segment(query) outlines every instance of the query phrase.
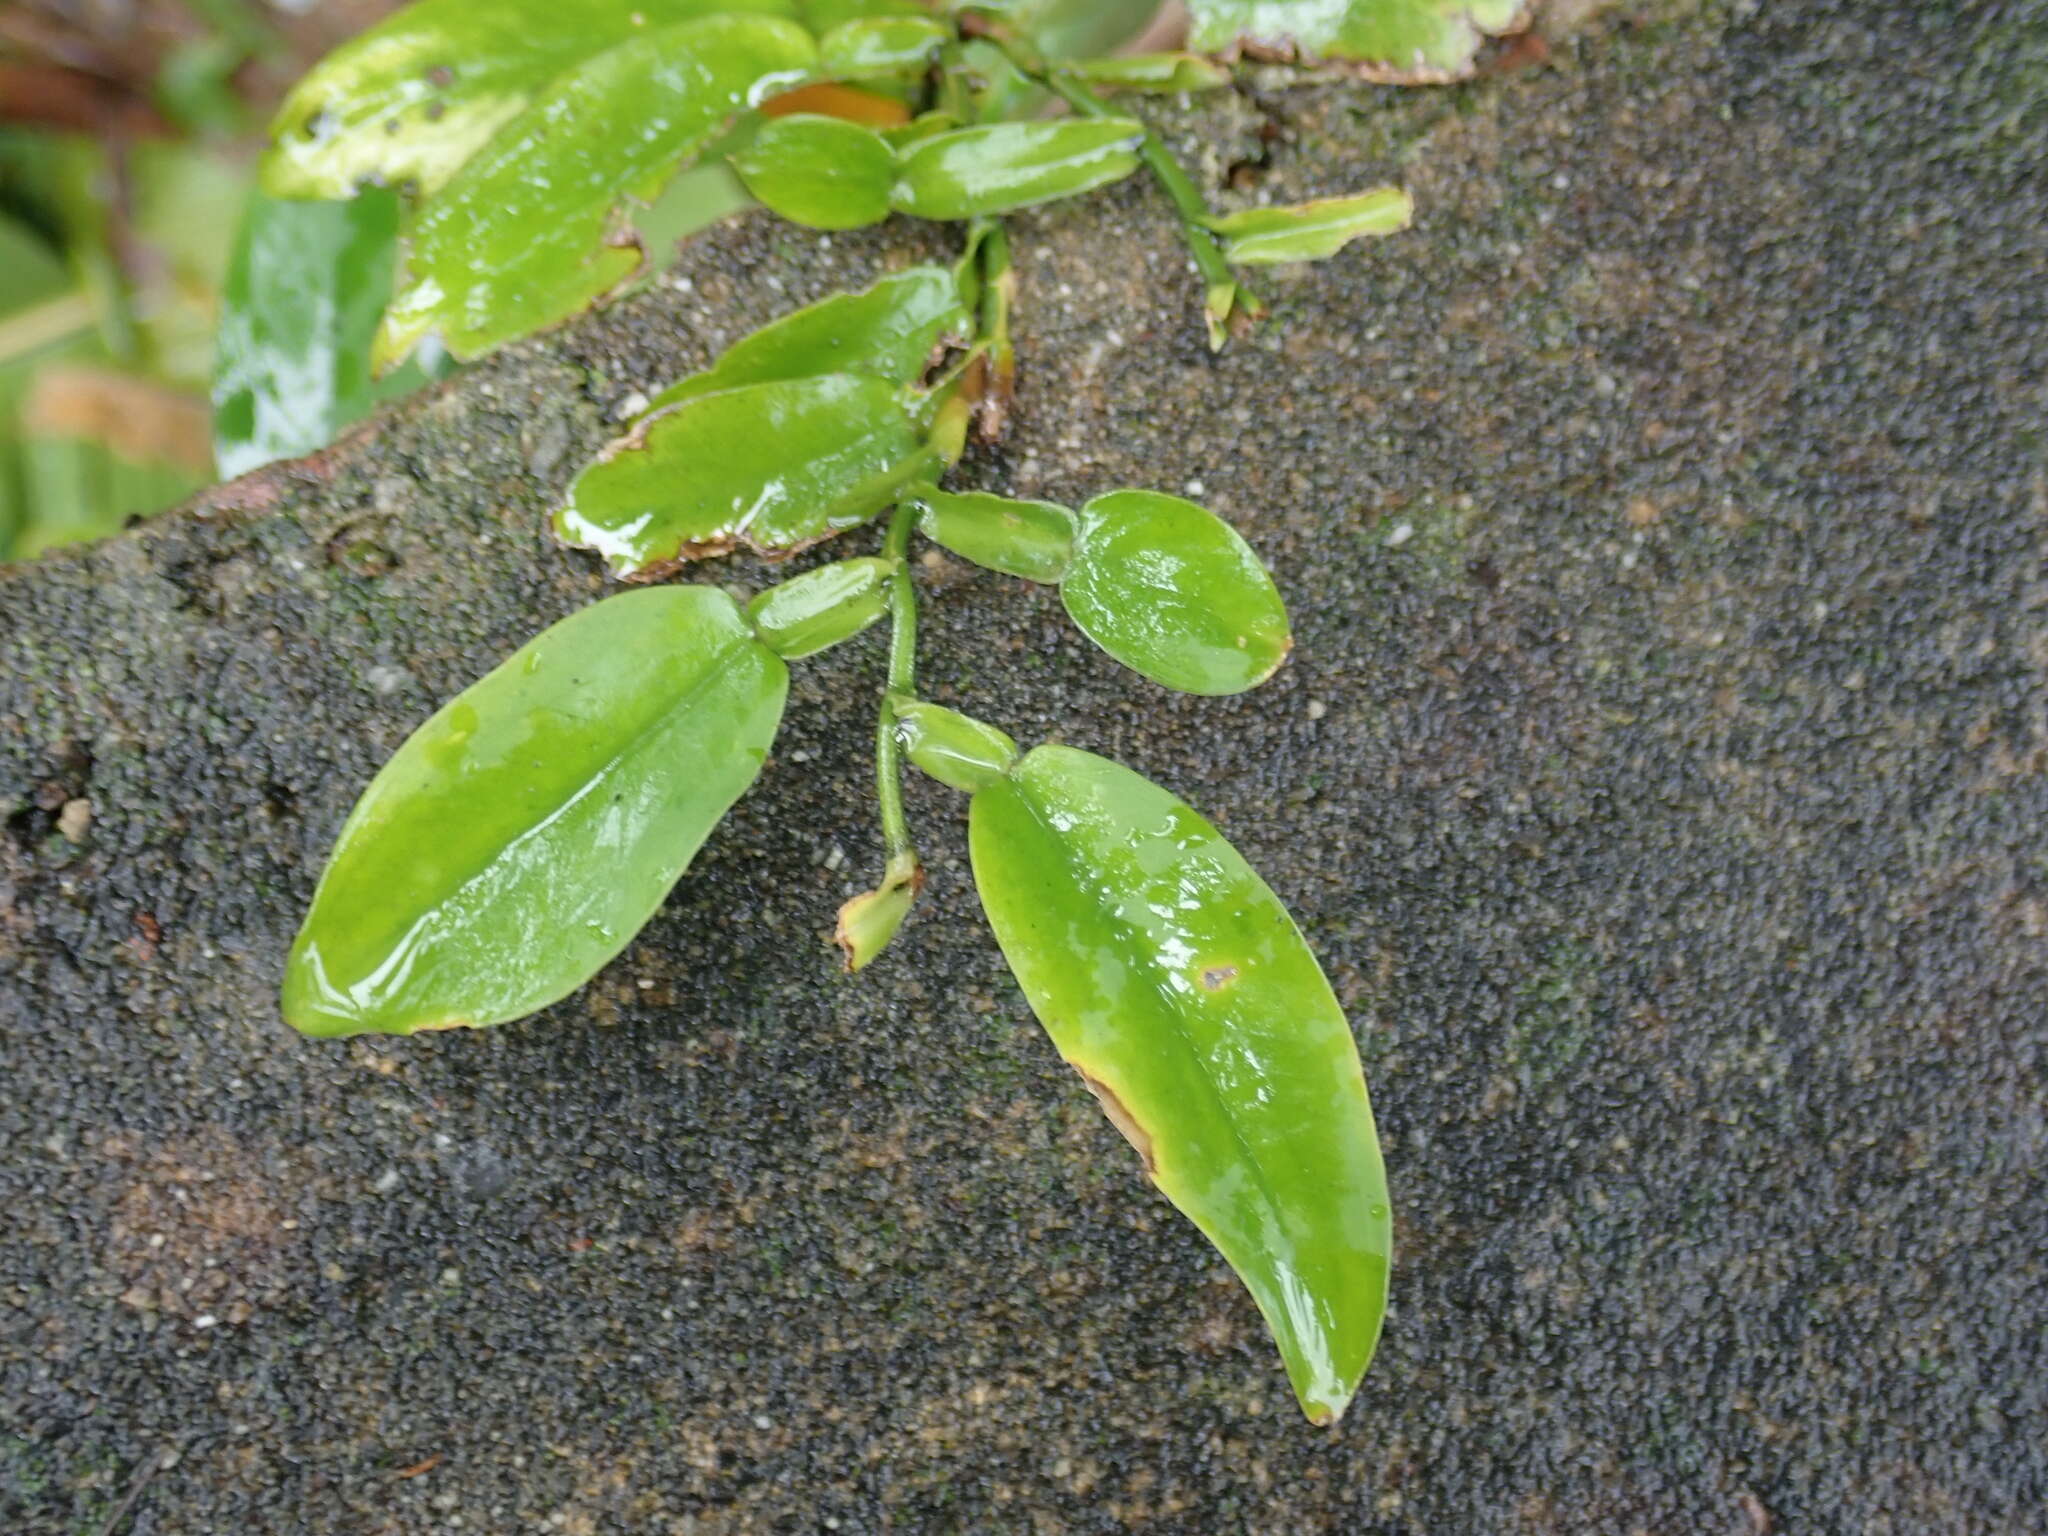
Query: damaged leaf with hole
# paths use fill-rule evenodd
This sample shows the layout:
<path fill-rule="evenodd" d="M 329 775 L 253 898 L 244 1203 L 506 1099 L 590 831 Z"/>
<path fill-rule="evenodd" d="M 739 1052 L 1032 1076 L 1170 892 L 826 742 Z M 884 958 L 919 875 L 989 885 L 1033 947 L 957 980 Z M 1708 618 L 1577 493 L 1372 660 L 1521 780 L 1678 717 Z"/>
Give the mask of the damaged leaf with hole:
<path fill-rule="evenodd" d="M 973 795 L 970 844 L 975 878 L 995 935 L 1035 1015 L 1140 1156 L 1153 1183 L 1202 1230 L 1240 1275 L 1267 1321 L 1305 1414 L 1323 1424 L 1342 1414 L 1371 1358 L 1380 1330 L 1392 1252 L 1388 1190 L 1362 1069 L 1348 1021 L 1301 934 L 1276 895 L 1215 828 L 1172 794 L 1109 760 L 1067 747 L 1041 746 Z"/>

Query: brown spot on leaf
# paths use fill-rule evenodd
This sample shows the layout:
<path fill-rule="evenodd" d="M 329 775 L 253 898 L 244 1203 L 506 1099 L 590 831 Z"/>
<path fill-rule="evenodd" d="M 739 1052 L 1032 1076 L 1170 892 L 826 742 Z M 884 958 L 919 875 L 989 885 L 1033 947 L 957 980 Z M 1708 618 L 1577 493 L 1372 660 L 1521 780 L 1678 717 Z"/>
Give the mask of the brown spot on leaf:
<path fill-rule="evenodd" d="M 1115 1091 L 1080 1067 L 1075 1067 L 1088 1089 L 1096 1098 L 1110 1120 L 1138 1154 L 1148 1177 L 1156 1175 L 1156 1167 L 1151 1136 L 1129 1111 Z"/>
<path fill-rule="evenodd" d="M 1217 992 L 1236 980 L 1240 970 L 1234 965 L 1220 965 L 1204 969 L 1201 974 L 1202 986 L 1211 993 Z"/>

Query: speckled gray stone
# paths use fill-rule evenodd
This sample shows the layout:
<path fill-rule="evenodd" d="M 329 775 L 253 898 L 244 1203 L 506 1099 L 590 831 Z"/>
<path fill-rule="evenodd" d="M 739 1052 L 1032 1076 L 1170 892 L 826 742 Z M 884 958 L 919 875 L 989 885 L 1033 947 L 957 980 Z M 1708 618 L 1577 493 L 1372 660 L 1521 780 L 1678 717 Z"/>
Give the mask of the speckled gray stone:
<path fill-rule="evenodd" d="M 274 1017 L 281 957 L 337 823 L 374 765 L 435 702 L 605 583 L 542 531 L 549 499 L 629 401 L 789 304 L 937 247 L 909 225 L 831 241 L 748 221 L 693 246 L 675 284 L 492 363 L 314 462 L 245 481 L 109 544 L 0 577 L 0 1532 L 68 1536 L 118 1522 L 132 1536 L 807 1532 L 1922 1533 L 2035 1531 L 2048 1494 L 2043 1045 L 2048 1036 L 2047 122 L 2041 5 L 1795 3 L 1617 11 L 1538 67 L 1443 93 L 1327 88 L 1218 100 L 1161 121 L 1220 175 L 1283 198 L 1401 176 L 1422 207 L 1417 232 L 1266 279 L 1275 321 L 1218 359 L 1202 348 L 1194 283 L 1146 186 L 1018 220 L 1026 380 L 1015 439 L 970 463 L 970 483 L 1071 499 L 1126 482 L 1200 491 L 1268 555 L 1298 615 L 1299 649 L 1272 686 L 1235 701 L 1166 698 L 1090 652 L 1047 592 L 947 564 L 926 572 L 929 693 L 1014 729 L 1115 753 L 1216 816 L 1300 913 L 1357 1022 L 1397 1187 L 1401 1268 L 1381 1359 L 1335 1433 L 1300 1423 L 1250 1305 L 1040 1040 L 973 905 L 957 798 L 913 789 L 932 887 L 900 947 L 857 982 L 836 974 L 825 930 L 878 860 L 865 775 L 875 637 L 801 669 L 788 730 L 765 777 L 639 942 L 576 998 L 517 1028 L 408 1042 L 302 1043 Z"/>

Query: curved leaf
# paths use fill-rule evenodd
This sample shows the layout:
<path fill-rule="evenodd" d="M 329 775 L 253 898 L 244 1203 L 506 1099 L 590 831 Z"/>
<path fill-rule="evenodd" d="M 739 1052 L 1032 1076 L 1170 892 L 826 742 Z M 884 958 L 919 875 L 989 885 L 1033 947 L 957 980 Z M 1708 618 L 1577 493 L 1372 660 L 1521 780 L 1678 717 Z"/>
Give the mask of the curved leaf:
<path fill-rule="evenodd" d="M 565 996 L 616 955 L 656 909 L 718 821 L 758 775 L 780 722 L 788 682 L 785 664 L 758 641 L 730 597 L 710 587 L 671 587 L 624 594 L 579 612 L 543 633 L 425 722 L 380 771 L 348 817 L 287 964 L 282 1010 L 299 1031 L 328 1036 L 489 1025 L 521 1017 Z"/>
<path fill-rule="evenodd" d="M 273 146 L 263 165 L 263 188 L 278 197 L 346 198 L 367 181 L 433 192 L 559 74 L 585 59 L 653 29 L 724 12 L 792 18 L 793 0 L 494 0 L 419 0 L 331 52 L 293 88 L 271 124 Z"/>
<path fill-rule="evenodd" d="M 732 15 L 690 22 L 635 37 L 577 67 L 498 133 L 422 210 L 412 233 L 407 268 L 410 285 L 388 312 L 378 344 L 379 363 L 393 362 L 429 329 L 439 329 L 451 353 L 466 359 L 575 314 L 631 276 L 641 264 L 638 244 L 620 227 L 628 194 L 649 198 L 763 89 L 808 69 L 816 58 L 811 38 L 791 21 Z"/>
<path fill-rule="evenodd" d="M 971 849 L 975 878 L 1000 946 L 1040 1022 L 1141 1155 L 1152 1182 L 1206 1234 L 1246 1283 L 1271 1329 L 1304 1412 L 1319 1424 L 1341 1415 L 1372 1355 L 1381 1325 L 1392 1250 L 1388 1194 L 1366 1085 L 1349 1025 L 1302 936 L 1273 892 L 1209 823 L 1171 794 L 1111 761 L 1066 747 L 1041 746 L 971 803 Z"/>
<path fill-rule="evenodd" d="M 1369 77 L 1392 82 L 1428 83 L 1469 75 L 1476 55 L 1486 37 L 1512 31 L 1527 7 L 1524 0 L 1188 0 L 1193 22 L 1190 46 L 1202 52 L 1355 61 Z"/>
<path fill-rule="evenodd" d="M 745 385 L 833 373 L 862 373 L 903 385 L 918 383 L 943 340 L 964 338 L 971 324 L 952 271 L 928 264 L 885 277 L 860 293 L 837 295 L 782 317 L 730 346 L 710 369 L 682 380 L 655 397 L 651 411 L 700 395 Z"/>
<path fill-rule="evenodd" d="M 823 230 L 851 229 L 881 222 L 890 213 L 890 196 L 896 173 L 896 154 L 888 141 L 870 128 L 829 116 L 800 114 L 771 119 L 760 126 L 745 145 L 731 155 L 732 166 L 752 194 L 777 214 L 795 223 Z"/>
<path fill-rule="evenodd" d="M 889 609 L 889 584 L 897 563 L 889 559 L 868 556 L 826 564 L 759 593 L 746 608 L 747 619 L 762 642 L 786 661 L 809 657 L 853 637 L 884 615 Z"/>
<path fill-rule="evenodd" d="M 609 446 L 574 482 L 554 524 L 563 540 L 601 552 L 620 573 L 653 574 L 670 563 L 746 547 L 761 552 L 793 550 L 866 521 L 891 503 L 898 488 L 931 469 L 924 438 L 903 408 L 898 390 L 880 379 L 836 374 L 753 385 L 695 398 L 643 420 L 632 433 Z"/>
<path fill-rule="evenodd" d="M 997 14 L 1011 27 L 1026 37 L 1045 58 L 1055 61 L 1093 57 L 1107 53 L 1141 33 L 1160 9 L 1159 0 L 957 0 L 950 8 Z"/>
<path fill-rule="evenodd" d="M 1414 210 L 1407 194 L 1399 188 L 1384 187 L 1358 195 L 1320 199 L 1292 205 L 1254 208 L 1202 221 L 1223 238 L 1225 260 L 1239 266 L 1322 260 L 1357 238 L 1394 233 L 1408 227 Z"/>
<path fill-rule="evenodd" d="M 853 19 L 827 30 L 819 39 L 821 73 L 838 80 L 883 77 L 907 78 L 922 75 L 930 66 L 939 48 L 955 37 L 951 29 L 930 16 L 893 16 Z"/>
<path fill-rule="evenodd" d="M 1071 565 L 1075 538 L 1075 514 L 1065 506 L 1043 501 L 1014 499 L 983 492 L 955 493 L 929 489 L 918 491 L 919 529 L 928 539 L 979 566 L 1040 583 L 1059 583 Z"/>
<path fill-rule="evenodd" d="M 1165 686 L 1203 695 L 1233 694 L 1251 688 L 1272 675 L 1292 647 L 1286 610 L 1268 572 L 1235 529 L 1197 504 L 1153 491 L 1120 491 L 1096 498 L 1079 510 L 1073 559 L 1061 586 L 1062 601 L 1076 624 L 1115 659 Z"/>
<path fill-rule="evenodd" d="M 1086 192 L 1129 175 L 1140 164 L 1136 150 L 1145 135 L 1142 126 L 1131 119 L 1077 119 L 1001 123 L 970 127 L 919 140 L 903 148 L 894 204 L 902 211 L 927 219 L 957 220 L 1009 211 Z"/>

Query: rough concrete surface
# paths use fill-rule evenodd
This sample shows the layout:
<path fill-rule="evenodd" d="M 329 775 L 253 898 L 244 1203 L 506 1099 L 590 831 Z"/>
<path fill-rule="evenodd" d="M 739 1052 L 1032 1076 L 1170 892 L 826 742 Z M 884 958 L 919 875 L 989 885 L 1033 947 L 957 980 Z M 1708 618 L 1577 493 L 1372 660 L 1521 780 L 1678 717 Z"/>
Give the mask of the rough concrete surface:
<path fill-rule="evenodd" d="M 825 939 L 834 906 L 876 872 L 867 762 L 876 637 L 804 667 L 767 776 L 625 958 L 545 1017 L 494 1032 L 358 1045 L 298 1041 L 274 1016 L 283 952 L 341 816 L 376 764 L 435 703 L 605 583 L 541 530 L 549 500 L 627 401 L 789 304 L 926 250 L 927 229 L 825 239 L 747 221 L 692 246 L 675 283 L 492 363 L 318 461 L 237 485 L 104 546 L 0 574 L 0 1523 L 22 1536 L 610 1532 L 1917 1533 L 2037 1531 L 2048 1496 L 2044 1046 L 2048 1039 L 2048 465 L 2048 11 L 2040 4 L 1773 3 L 1612 11 L 1535 66 L 1443 92 L 1316 88 L 1162 110 L 1208 173 L 1281 198 L 1402 178 L 1423 210 L 1416 232 L 1267 280 L 1275 321 L 1218 359 L 1202 349 L 1193 280 L 1146 185 L 1018 220 L 1026 386 L 1016 436 L 961 481 L 1071 499 L 1125 483 L 1200 490 L 1267 554 L 1296 609 L 1299 648 L 1274 684 L 1234 701 L 1167 698 L 1090 651 L 1047 592 L 947 563 L 928 571 L 927 691 L 1014 729 L 1112 752 L 1217 817 L 1299 912 L 1357 1023 L 1398 1192 L 1400 1263 L 1385 1345 L 1350 1416 L 1328 1434 L 1300 1422 L 1250 1304 L 1040 1039 L 974 906 L 957 797 L 912 789 L 933 884 L 905 941 L 862 979 L 839 977 Z"/>

